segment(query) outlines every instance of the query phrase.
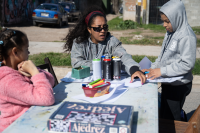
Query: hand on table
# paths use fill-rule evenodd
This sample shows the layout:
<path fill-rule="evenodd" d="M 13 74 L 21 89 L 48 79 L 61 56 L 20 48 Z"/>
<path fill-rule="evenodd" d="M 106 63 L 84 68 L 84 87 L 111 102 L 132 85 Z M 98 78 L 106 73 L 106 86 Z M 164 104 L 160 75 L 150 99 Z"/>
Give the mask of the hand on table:
<path fill-rule="evenodd" d="M 29 61 L 24 61 L 18 64 L 18 71 L 24 75 L 28 77 L 34 76 L 35 75 L 39 73 L 38 69 L 37 68 L 31 60 L 27 60 Z"/>
<path fill-rule="evenodd" d="M 143 69 L 142 72 L 149 71 L 149 72 L 147 75 L 146 73 L 147 79 L 151 79 L 152 80 L 161 76 L 161 73 L 160 68 L 155 68 L 157 69 Z"/>
<path fill-rule="evenodd" d="M 141 81 L 142 86 L 146 81 L 146 77 L 141 71 L 137 71 L 133 74 L 132 74 L 130 83 L 132 83 L 135 77 L 139 77 Z"/>

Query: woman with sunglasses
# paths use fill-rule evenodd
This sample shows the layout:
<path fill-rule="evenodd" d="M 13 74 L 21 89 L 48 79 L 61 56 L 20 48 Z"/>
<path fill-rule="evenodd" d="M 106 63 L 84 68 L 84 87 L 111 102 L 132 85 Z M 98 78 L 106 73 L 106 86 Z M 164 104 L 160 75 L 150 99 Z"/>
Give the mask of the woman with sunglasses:
<path fill-rule="evenodd" d="M 139 77 L 141 80 L 141 84 L 145 83 L 146 79 L 145 75 L 141 72 L 139 68 L 139 64 L 135 62 L 132 58 L 132 56 L 128 54 L 124 48 L 122 46 L 120 41 L 109 33 L 108 31 L 108 27 L 106 17 L 101 8 L 97 6 L 92 6 L 86 11 L 80 17 L 75 27 L 76 28 L 71 29 L 65 39 L 66 40 L 66 44 L 64 46 L 64 50 L 65 48 L 67 53 L 71 51 L 71 63 L 73 68 L 78 67 L 82 65 L 91 67 L 90 68 L 91 71 L 92 69 L 92 60 L 96 58 L 101 58 L 101 56 L 107 54 L 111 56 L 117 56 L 121 58 L 122 63 L 125 67 L 125 71 L 129 74 L 132 75 L 131 78 L 131 83 L 133 81 L 134 77 Z"/>

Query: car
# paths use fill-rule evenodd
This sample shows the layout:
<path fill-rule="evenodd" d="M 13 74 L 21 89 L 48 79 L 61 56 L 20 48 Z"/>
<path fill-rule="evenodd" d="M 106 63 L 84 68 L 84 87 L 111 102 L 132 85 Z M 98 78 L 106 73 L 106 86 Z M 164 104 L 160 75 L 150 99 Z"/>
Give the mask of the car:
<path fill-rule="evenodd" d="M 68 16 L 68 20 L 72 22 L 74 19 L 79 17 L 81 13 L 80 11 L 76 9 L 76 7 L 75 3 L 71 1 L 66 1 L 68 2 L 59 2 L 59 4 L 63 7 L 66 12 L 67 10 Z"/>
<path fill-rule="evenodd" d="M 55 24 L 59 27 L 61 27 L 64 25 L 62 24 L 68 25 L 68 22 L 67 13 L 63 8 L 62 6 L 58 4 L 47 3 L 43 3 L 41 4 L 35 9 L 33 11 L 32 15 L 33 25 L 36 26 L 41 23 L 46 24 L 52 24 L 56 25 Z"/>

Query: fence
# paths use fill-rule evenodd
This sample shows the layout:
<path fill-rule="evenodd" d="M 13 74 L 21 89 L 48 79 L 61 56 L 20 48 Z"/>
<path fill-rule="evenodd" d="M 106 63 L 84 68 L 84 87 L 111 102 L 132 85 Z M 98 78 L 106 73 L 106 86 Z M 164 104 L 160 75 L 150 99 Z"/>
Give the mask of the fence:
<path fill-rule="evenodd" d="M 170 0 L 150 0 L 150 4 L 149 17 L 149 23 L 158 24 L 162 24 L 162 22 L 160 18 L 160 15 L 159 10 L 161 6 L 165 4 L 165 3 L 169 1 Z"/>

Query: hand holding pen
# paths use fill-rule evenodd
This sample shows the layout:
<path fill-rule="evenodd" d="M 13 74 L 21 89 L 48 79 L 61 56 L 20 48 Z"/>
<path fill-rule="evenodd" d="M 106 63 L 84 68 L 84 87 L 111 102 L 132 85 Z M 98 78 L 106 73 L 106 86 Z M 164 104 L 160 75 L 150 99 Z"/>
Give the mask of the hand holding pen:
<path fill-rule="evenodd" d="M 155 68 L 157 69 L 144 69 L 141 71 L 145 73 L 143 74 L 146 74 L 147 79 L 151 79 L 152 80 L 161 76 L 161 73 L 160 68 Z"/>
<path fill-rule="evenodd" d="M 131 76 L 131 79 L 130 83 L 132 83 L 135 77 L 136 77 L 140 78 L 142 86 L 146 81 L 146 77 L 141 71 L 137 71 Z"/>

